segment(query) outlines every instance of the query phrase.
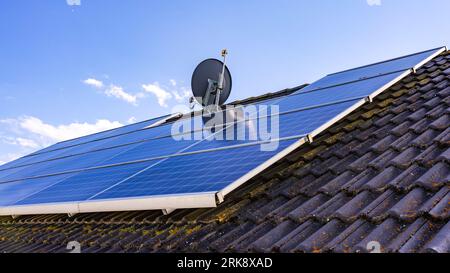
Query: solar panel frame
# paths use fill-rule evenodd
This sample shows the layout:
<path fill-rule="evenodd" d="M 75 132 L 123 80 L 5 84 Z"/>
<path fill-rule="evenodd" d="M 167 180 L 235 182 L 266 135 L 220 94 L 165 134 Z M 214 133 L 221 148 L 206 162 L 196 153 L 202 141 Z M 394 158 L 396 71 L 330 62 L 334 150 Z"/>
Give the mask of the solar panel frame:
<path fill-rule="evenodd" d="M 358 100 L 350 107 L 325 123 L 305 136 L 296 136 L 301 137 L 297 141 L 274 156 L 261 164 L 218 192 L 205 192 L 190 194 L 173 194 L 140 198 L 140 197 L 115 200 L 85 201 L 77 203 L 51 204 L 41 204 L 21 206 L 0 207 L 0 215 L 34 214 L 51 213 L 68 213 L 89 212 L 112 211 L 139 210 L 162 209 L 167 212 L 174 209 L 183 208 L 215 207 L 219 203 L 223 202 L 226 195 L 256 175 L 305 143 L 313 141 L 313 137 L 320 133 L 344 117 L 364 104 L 371 101 L 374 97 L 388 88 L 404 77 L 410 74 L 416 69 L 433 58 L 437 56 L 447 48 L 444 47 L 437 50 L 427 58 L 422 61 L 413 68 L 406 70 L 397 77 L 380 88 L 372 92 L 365 97 Z"/>
<path fill-rule="evenodd" d="M 388 74 L 412 69 L 414 71 L 419 67 L 430 60 L 429 57 L 434 55 L 433 53 L 442 49 L 442 47 L 411 54 L 384 61 L 358 67 L 330 74 L 322 78 L 308 86 L 296 92 L 296 94 L 309 92 L 347 83 L 380 76 Z M 380 73 L 376 71 L 382 71 Z"/>

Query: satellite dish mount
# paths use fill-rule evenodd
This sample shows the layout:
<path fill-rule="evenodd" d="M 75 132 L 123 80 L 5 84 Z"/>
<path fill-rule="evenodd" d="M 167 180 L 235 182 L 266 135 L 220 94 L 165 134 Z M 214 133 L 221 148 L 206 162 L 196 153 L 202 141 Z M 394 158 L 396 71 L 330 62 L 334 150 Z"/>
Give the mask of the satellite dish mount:
<path fill-rule="evenodd" d="M 226 65 L 226 57 L 228 53 L 226 49 L 224 49 L 220 52 L 223 58 L 223 62 L 215 59 L 207 59 L 200 63 L 195 70 L 192 77 L 191 85 L 194 97 L 207 111 L 216 111 L 220 110 L 220 106 L 226 101 L 230 94 L 231 90 L 231 75 Z"/>

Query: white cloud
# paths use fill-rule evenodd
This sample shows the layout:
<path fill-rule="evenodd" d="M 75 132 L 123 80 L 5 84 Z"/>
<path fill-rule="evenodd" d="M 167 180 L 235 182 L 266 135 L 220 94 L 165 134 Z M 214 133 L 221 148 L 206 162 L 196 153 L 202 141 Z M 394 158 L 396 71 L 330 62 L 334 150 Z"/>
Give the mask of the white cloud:
<path fill-rule="evenodd" d="M 177 90 L 172 91 L 172 93 L 174 96 L 175 100 L 179 103 L 185 102 L 187 98 L 189 98 L 191 96 L 191 92 L 187 88 L 181 87 L 179 91 Z"/>
<path fill-rule="evenodd" d="M 87 135 L 106 130 L 123 126 L 120 122 L 115 121 L 111 121 L 104 119 L 100 119 L 93 123 L 72 123 L 64 125 L 59 125 L 55 126 L 44 122 L 38 118 L 30 116 L 19 118 L 19 123 L 21 128 L 40 137 L 48 139 L 54 142 L 66 140 L 82 136 Z"/>
<path fill-rule="evenodd" d="M 19 145 L 23 147 L 30 148 L 34 149 L 39 148 L 39 145 L 33 140 L 25 138 L 18 137 L 16 139 Z"/>
<path fill-rule="evenodd" d="M 108 96 L 116 97 L 117 98 L 125 101 L 136 106 L 138 98 L 142 98 L 144 94 L 140 93 L 133 95 L 125 91 L 122 87 L 114 85 L 110 85 L 110 87 L 109 88 L 105 90 L 105 94 Z"/>
<path fill-rule="evenodd" d="M 4 144 L 22 146 L 20 147 L 36 149 L 40 147 L 40 145 L 33 140 L 31 139 L 19 137 L 17 137 L 1 136 L 0 139 Z"/>
<path fill-rule="evenodd" d="M 382 3 L 381 0 L 366 0 L 368 5 L 371 6 L 381 6 Z"/>
<path fill-rule="evenodd" d="M 163 107 L 168 107 L 167 102 L 169 100 L 172 98 L 172 94 L 169 92 L 160 87 L 159 83 L 157 82 L 152 83 L 154 84 L 143 84 L 142 86 L 145 91 L 152 94 L 156 96 L 158 101 L 158 104 Z"/>
<path fill-rule="evenodd" d="M 0 164 L 8 162 L 27 154 L 29 154 L 37 150 L 58 142 L 115 128 L 122 126 L 121 122 L 115 121 L 110 121 L 106 119 L 99 119 L 92 123 L 82 123 L 76 122 L 67 124 L 55 125 L 49 124 L 36 117 L 30 116 L 24 116 L 20 117 L 0 120 Z"/>
<path fill-rule="evenodd" d="M 66 0 L 67 5 L 72 6 L 80 6 L 81 4 L 81 0 Z"/>
<path fill-rule="evenodd" d="M 130 117 L 127 121 L 128 124 L 136 123 L 136 119 L 137 120 L 134 116 L 132 117 Z"/>
<path fill-rule="evenodd" d="M 89 78 L 85 80 L 82 82 L 88 85 L 92 86 L 96 88 L 102 88 L 104 85 L 102 81 L 92 78 Z"/>
<path fill-rule="evenodd" d="M 152 94 L 156 97 L 159 105 L 163 107 L 168 107 L 168 102 L 174 98 L 178 103 L 182 103 L 186 102 L 186 98 L 190 97 L 190 90 L 183 86 L 178 86 L 176 79 L 170 79 L 169 82 L 170 83 L 169 87 L 161 85 L 157 82 L 150 84 L 143 84 L 142 87 L 146 93 L 141 92 L 134 94 L 128 92 L 124 90 L 124 88 L 118 85 L 112 84 L 106 87 L 103 82 L 94 78 L 89 78 L 85 80 L 84 79 L 83 83 L 101 90 L 105 94 L 110 97 L 114 97 L 122 100 L 135 106 L 139 105 L 138 104 L 138 100 L 147 97 L 147 93 Z"/>

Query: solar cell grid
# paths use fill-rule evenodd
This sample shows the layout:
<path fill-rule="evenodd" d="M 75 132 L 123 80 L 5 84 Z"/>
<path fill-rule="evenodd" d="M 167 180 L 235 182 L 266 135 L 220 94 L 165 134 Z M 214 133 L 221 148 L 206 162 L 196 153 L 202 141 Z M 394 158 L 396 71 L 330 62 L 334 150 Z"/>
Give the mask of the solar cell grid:
<path fill-rule="evenodd" d="M 0 167 L 0 206 L 20 206 L 20 212 L 29 206 L 38 206 L 44 204 L 77 204 L 78 209 L 83 204 L 84 211 L 89 210 L 89 202 L 106 202 L 110 200 L 120 200 L 127 203 L 130 199 L 160 196 L 183 196 L 213 192 L 217 197 L 228 192 L 224 189 L 233 189 L 305 142 L 306 135 L 318 133 L 364 103 L 366 98 L 377 94 L 411 72 L 411 68 L 417 67 L 445 49 L 441 48 L 333 74 L 332 74 L 293 94 L 285 97 L 258 102 L 249 113 L 254 119 L 246 120 L 236 124 L 228 124 L 208 135 L 212 140 L 194 139 L 178 141 L 172 137 L 174 123 L 167 124 L 144 130 L 142 125 L 153 123 L 149 121 L 57 144 L 15 162 Z M 194 125 L 203 124 L 208 120 L 200 115 L 189 119 L 177 120 L 190 129 L 185 133 L 194 134 L 190 130 L 199 129 Z M 263 119 L 258 105 L 273 104 L 279 106 L 280 115 L 273 115 Z M 179 208 L 192 206 L 193 203 L 185 204 L 177 198 L 177 203 L 168 200 L 165 208 Z M 277 147 L 267 150 L 261 148 L 268 136 L 277 142 Z M 245 137 L 241 139 L 222 140 L 216 136 L 229 136 L 228 132 Z M 28 163 L 32 165 L 8 169 L 4 169 Z M 155 207 L 149 203 L 143 203 L 142 208 Z M 253 139 L 248 137 L 255 132 L 257 137 Z M 265 125 L 269 131 L 260 131 Z M 40 159 L 46 161 L 37 163 Z"/>
<path fill-rule="evenodd" d="M 50 203 L 59 202 L 82 201 L 86 200 L 97 193 L 131 176 L 155 163 L 156 162 L 149 162 L 104 168 L 81 172 L 80 174 L 74 175 L 38 192 L 16 203 L 17 205 L 21 205 L 37 203 Z"/>
<path fill-rule="evenodd" d="M 131 197 L 185 193 L 217 191 L 240 177 L 259 165 L 263 161 L 268 159 L 281 150 L 292 144 L 298 140 L 289 140 L 280 142 L 279 149 L 271 152 L 259 152 L 260 147 L 255 145 L 234 149 L 230 149 L 213 152 L 202 153 L 173 157 L 162 161 L 157 165 L 93 198 L 94 199 L 101 199 Z"/>
<path fill-rule="evenodd" d="M 297 91 L 297 93 L 301 93 L 306 92 L 320 88 L 326 88 L 326 87 L 360 80 L 379 76 L 384 74 L 409 70 L 413 68 L 437 52 L 440 48 L 426 51 L 378 63 L 331 74 L 317 81 L 301 90 Z"/>

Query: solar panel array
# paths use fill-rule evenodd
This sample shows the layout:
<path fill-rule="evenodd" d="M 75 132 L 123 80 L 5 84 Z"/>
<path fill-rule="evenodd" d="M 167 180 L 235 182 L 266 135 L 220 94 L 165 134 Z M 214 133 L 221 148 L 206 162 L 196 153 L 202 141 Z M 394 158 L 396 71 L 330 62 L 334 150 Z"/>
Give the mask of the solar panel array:
<path fill-rule="evenodd" d="M 133 200 L 146 201 L 133 209 L 168 209 L 215 206 L 217 198 L 220 203 L 224 196 L 281 157 L 307 141 L 352 111 L 395 83 L 444 50 L 440 48 L 329 75 L 289 96 L 258 102 L 255 109 L 262 105 L 279 105 L 279 113 L 270 113 L 263 117 L 256 109 L 249 119 L 238 120 L 206 134 L 206 139 L 177 141 L 173 137 L 171 122 L 160 124 L 167 116 L 59 143 L 4 165 L 0 167 L 0 214 L 19 214 L 119 210 L 127 210 Z M 217 136 L 239 128 L 247 134 L 265 123 L 279 127 L 279 134 L 276 139 L 269 140 L 261 138 L 241 140 L 218 140 Z M 188 126 L 204 122 L 200 115 L 178 120 Z M 275 150 L 261 151 L 261 144 L 277 143 Z M 213 199 L 203 204 L 192 197 L 208 196 Z M 191 130 L 187 134 L 191 136 L 197 132 Z M 107 204 L 116 204 L 113 208 Z"/>

